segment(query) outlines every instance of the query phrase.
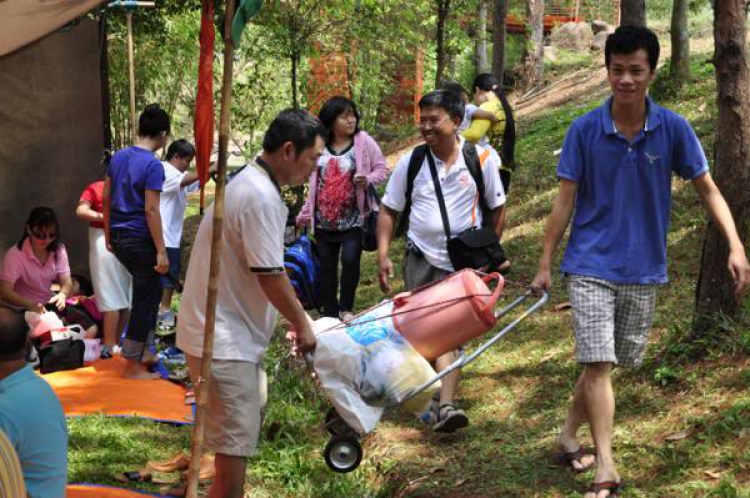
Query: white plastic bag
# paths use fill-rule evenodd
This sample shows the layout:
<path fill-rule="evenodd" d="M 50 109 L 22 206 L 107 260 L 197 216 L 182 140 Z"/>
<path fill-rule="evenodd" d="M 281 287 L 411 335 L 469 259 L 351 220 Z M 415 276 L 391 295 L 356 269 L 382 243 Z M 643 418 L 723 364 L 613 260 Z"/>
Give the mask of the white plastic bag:
<path fill-rule="evenodd" d="M 414 391 L 436 376 L 434 369 L 408 342 L 395 328 L 391 316 L 394 303 L 388 302 L 352 320 L 346 328 L 347 334 L 356 342 L 362 346 L 364 356 L 359 391 L 365 401 L 372 406 L 391 406 L 403 403 L 404 409 L 416 413 L 423 411 L 440 387 L 439 381 L 432 384 L 421 393 L 407 399 Z"/>
<path fill-rule="evenodd" d="M 341 322 L 333 318 L 323 318 L 314 322 L 313 329 L 316 334 L 317 343 L 313 357 L 313 366 L 321 385 L 337 412 L 348 425 L 359 434 L 364 434 L 373 430 L 382 416 L 383 409 L 370 406 L 363 400 L 358 391 L 360 381 L 362 350 L 360 346 L 350 338 L 343 327 L 329 330 Z"/>
<path fill-rule="evenodd" d="M 92 339 L 86 338 L 83 339 L 85 347 L 84 355 L 83 359 L 84 363 L 91 363 L 97 361 L 101 356 L 101 343 L 99 339 Z"/>
<path fill-rule="evenodd" d="M 415 413 L 423 411 L 440 387 L 440 381 L 436 382 L 419 394 L 407 400 L 407 395 L 437 375 L 429 363 L 416 352 L 396 330 L 391 319 L 392 303 L 386 303 L 353 320 L 345 327 L 337 320 L 330 318 L 318 319 L 313 326 L 318 341 L 312 362 L 322 386 L 341 417 L 358 433 L 370 432 L 382 416 L 383 408 L 403 403 L 404 408 Z"/>

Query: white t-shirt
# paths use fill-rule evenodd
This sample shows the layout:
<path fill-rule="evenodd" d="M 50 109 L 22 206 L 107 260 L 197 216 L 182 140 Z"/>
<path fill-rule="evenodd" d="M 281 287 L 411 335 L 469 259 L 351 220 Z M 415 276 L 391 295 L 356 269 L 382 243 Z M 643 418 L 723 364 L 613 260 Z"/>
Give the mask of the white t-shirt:
<path fill-rule="evenodd" d="M 277 318 L 277 311 L 271 304 L 260 287 L 257 274 L 284 273 L 284 254 L 283 237 L 288 211 L 277 188 L 264 170 L 251 163 L 226 186 L 225 207 L 216 312 L 214 359 L 259 362 L 268 346 Z M 202 357 L 214 205 L 206 211 L 198 231 L 192 251 L 179 313 L 177 332 L 177 346 L 190 355 Z"/>
<path fill-rule="evenodd" d="M 448 255 L 446 238 L 439 206 L 427 158 L 425 158 L 422 167 L 416 177 L 413 186 L 407 236 L 417 245 L 432 266 L 448 271 L 454 271 Z M 482 223 L 481 207 L 478 203 L 478 190 L 464 159 L 463 154 L 459 153 L 456 163 L 446 172 L 445 163 L 433 155 L 450 224 L 452 237 L 472 227 L 479 227 Z M 477 152 L 480 158 L 484 180 L 486 205 L 490 210 L 505 204 L 505 195 L 499 173 L 499 165 L 489 151 L 477 146 Z M 405 195 L 408 167 L 412 152 L 409 152 L 400 158 L 389 180 L 382 203 L 396 211 L 403 211 L 406 201 Z M 464 139 L 460 137 L 460 146 L 463 147 Z"/>
<path fill-rule="evenodd" d="M 460 124 L 458 130 L 458 134 L 464 131 L 470 127 L 473 116 L 475 112 L 478 108 L 475 104 L 467 103 L 465 106 L 465 110 L 463 118 Z"/>
<path fill-rule="evenodd" d="M 196 190 L 199 186 L 198 181 L 186 187 L 181 187 L 181 183 L 186 173 L 180 171 L 169 162 L 163 161 L 162 164 L 164 168 L 165 175 L 165 179 L 162 191 L 160 197 L 160 211 L 162 222 L 162 227 L 165 246 L 169 248 L 179 248 L 183 231 L 184 215 L 187 202 L 187 193 Z"/>

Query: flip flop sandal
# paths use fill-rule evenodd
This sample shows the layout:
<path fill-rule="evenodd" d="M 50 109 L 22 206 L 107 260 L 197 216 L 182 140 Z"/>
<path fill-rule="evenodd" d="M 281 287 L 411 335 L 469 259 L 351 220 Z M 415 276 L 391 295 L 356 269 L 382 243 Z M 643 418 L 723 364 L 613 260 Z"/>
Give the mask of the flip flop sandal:
<path fill-rule="evenodd" d="M 153 477 L 150 469 L 145 468 L 140 470 L 132 471 L 128 471 L 115 475 L 114 479 L 122 483 L 151 482 Z"/>
<path fill-rule="evenodd" d="M 161 472 L 166 473 L 180 471 L 187 469 L 190 461 L 189 457 L 183 453 L 179 453 L 170 459 L 162 462 L 148 462 L 147 467 L 157 472 Z"/>
<path fill-rule="evenodd" d="M 204 454 L 200 460 L 198 480 L 200 484 L 201 483 L 209 482 L 214 479 L 216 474 L 215 465 L 215 461 L 213 457 L 208 455 Z M 188 472 L 187 470 L 182 473 L 182 476 L 186 481 Z"/>
<path fill-rule="evenodd" d="M 196 403 L 195 393 L 194 390 L 190 389 L 191 390 L 186 390 L 184 400 L 184 404 L 187 405 L 191 405 Z"/>
<path fill-rule="evenodd" d="M 624 484 L 623 482 L 606 481 L 598 483 L 592 482 L 587 490 L 588 493 L 593 493 L 597 496 L 600 491 L 609 491 L 609 494 L 607 498 L 614 498 L 619 497 Z"/>
<path fill-rule="evenodd" d="M 590 470 L 596 466 L 595 462 L 591 465 L 578 469 L 573 466 L 573 461 L 579 461 L 580 463 L 582 458 L 587 455 L 594 455 L 589 451 L 587 451 L 580 447 L 578 449 L 572 452 L 561 452 L 555 455 L 554 459 L 556 465 L 573 470 L 574 472 L 581 473 Z"/>

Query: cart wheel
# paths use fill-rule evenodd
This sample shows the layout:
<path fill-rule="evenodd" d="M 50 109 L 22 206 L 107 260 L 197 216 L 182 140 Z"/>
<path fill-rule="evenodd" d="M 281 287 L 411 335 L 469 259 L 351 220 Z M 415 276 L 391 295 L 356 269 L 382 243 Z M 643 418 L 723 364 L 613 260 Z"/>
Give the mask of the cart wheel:
<path fill-rule="evenodd" d="M 333 436 L 327 445 L 324 451 L 325 461 L 329 468 L 335 472 L 342 473 L 348 473 L 358 468 L 362 459 L 363 453 L 361 446 L 356 436 L 351 434 L 342 434 Z"/>
<path fill-rule="evenodd" d="M 330 434 L 334 436 L 340 434 L 344 434 L 353 432 L 348 425 L 339 415 L 334 408 L 330 408 L 327 413 L 325 419 L 325 428 Z"/>

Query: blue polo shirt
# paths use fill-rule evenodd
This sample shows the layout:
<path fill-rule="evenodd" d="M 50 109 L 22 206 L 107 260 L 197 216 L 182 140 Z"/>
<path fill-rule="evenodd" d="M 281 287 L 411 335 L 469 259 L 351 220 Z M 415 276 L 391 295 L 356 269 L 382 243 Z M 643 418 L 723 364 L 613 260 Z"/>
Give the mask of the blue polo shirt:
<path fill-rule="evenodd" d="M 68 438 L 64 414 L 59 400 L 46 381 L 34 373 L 32 366 L 28 365 L 0 381 L 0 427 L 14 446 L 19 457 L 28 494 L 32 498 L 64 498 L 67 479 L 67 448 Z"/>
<path fill-rule="evenodd" d="M 145 217 L 145 191 L 149 190 L 161 192 L 165 179 L 164 167 L 152 151 L 139 146 L 132 146 L 115 153 L 111 159 L 108 170 L 108 175 L 110 179 L 110 228 L 120 230 L 129 236 L 150 239 L 151 237 Z"/>
<path fill-rule="evenodd" d="M 611 96 L 602 106 L 575 120 L 567 133 L 557 170 L 557 177 L 577 182 L 576 208 L 568 244 L 561 267 L 561 272 L 600 278 L 622 284 L 661 284 L 667 282 L 667 263 L 666 252 L 671 202 L 671 181 L 673 172 L 690 181 L 708 172 L 708 164 L 703 150 L 693 130 L 685 118 L 656 104 L 647 97 L 647 119 L 644 128 L 632 143 L 617 131 L 610 112 L 612 100 Z"/>

